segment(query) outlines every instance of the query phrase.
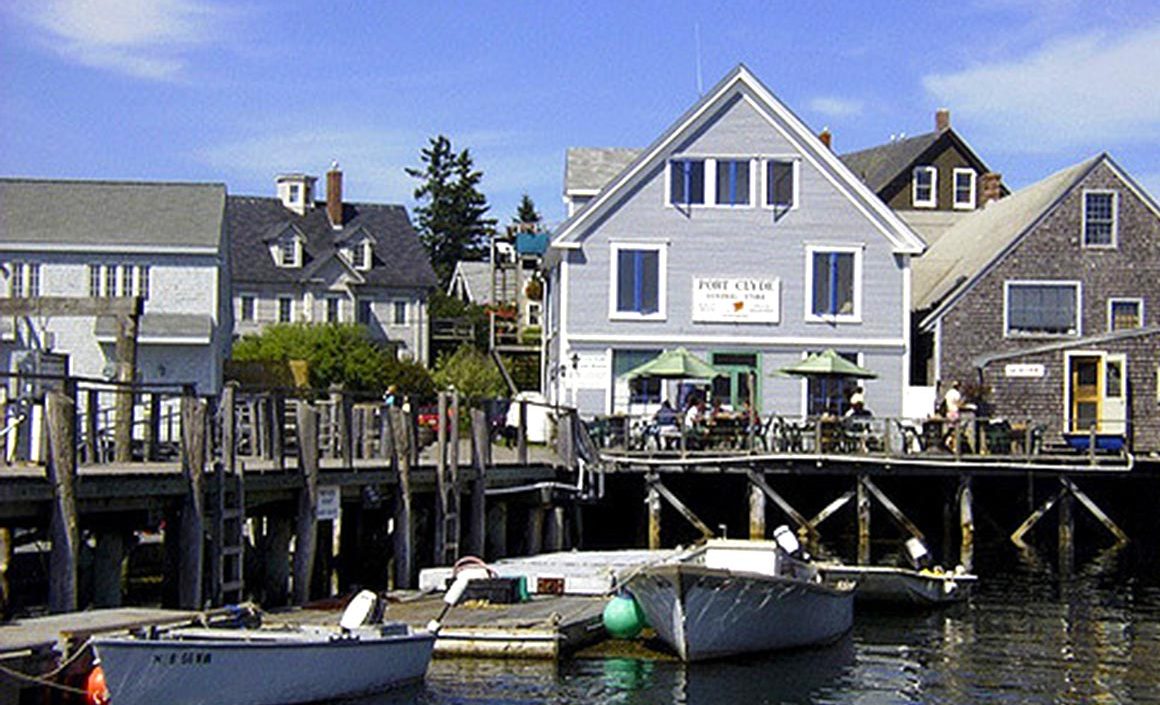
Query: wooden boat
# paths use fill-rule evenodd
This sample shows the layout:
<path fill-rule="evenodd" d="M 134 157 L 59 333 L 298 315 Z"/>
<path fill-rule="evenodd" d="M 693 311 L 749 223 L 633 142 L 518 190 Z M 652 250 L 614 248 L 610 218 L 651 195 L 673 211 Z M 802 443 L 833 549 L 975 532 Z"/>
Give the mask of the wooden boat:
<path fill-rule="evenodd" d="M 790 555 L 796 551 L 796 540 L 790 550 L 775 541 L 752 541 L 712 539 L 664 562 L 639 568 L 626 577 L 627 590 L 634 596 L 656 634 L 685 661 L 695 661 L 748 653 L 831 643 L 851 628 L 853 617 L 853 584 L 824 584 L 811 564 Z"/>
<path fill-rule="evenodd" d="M 908 568 L 887 566 L 867 566 L 819 563 L 817 567 L 824 580 L 830 582 L 843 580 L 856 583 L 855 599 L 860 602 L 880 604 L 937 606 L 962 601 L 968 596 L 972 585 L 977 581 L 977 576 L 958 570 L 951 572 L 927 569 L 917 570 Z"/>
<path fill-rule="evenodd" d="M 424 679 L 436 635 L 397 622 L 361 627 L 363 620 L 349 618 L 349 607 L 340 627 L 306 626 L 283 630 L 267 629 L 180 628 L 149 635 L 103 637 L 92 640 L 110 699 L 117 705 L 199 705 L 203 704 L 256 705 L 282 705 L 348 698 L 376 693 Z"/>

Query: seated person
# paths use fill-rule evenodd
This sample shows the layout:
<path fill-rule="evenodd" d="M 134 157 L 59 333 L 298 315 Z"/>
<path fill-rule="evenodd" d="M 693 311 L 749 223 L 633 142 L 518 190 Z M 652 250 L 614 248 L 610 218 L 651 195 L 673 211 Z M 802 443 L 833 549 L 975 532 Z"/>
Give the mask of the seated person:
<path fill-rule="evenodd" d="M 847 418 L 856 417 L 872 417 L 872 412 L 866 408 L 860 395 L 856 395 L 852 398 L 850 407 L 846 411 L 845 415 Z"/>
<path fill-rule="evenodd" d="M 676 411 L 672 406 L 668 400 L 664 400 L 661 406 L 654 416 L 655 423 L 659 426 L 676 426 L 678 419 L 678 415 Z"/>

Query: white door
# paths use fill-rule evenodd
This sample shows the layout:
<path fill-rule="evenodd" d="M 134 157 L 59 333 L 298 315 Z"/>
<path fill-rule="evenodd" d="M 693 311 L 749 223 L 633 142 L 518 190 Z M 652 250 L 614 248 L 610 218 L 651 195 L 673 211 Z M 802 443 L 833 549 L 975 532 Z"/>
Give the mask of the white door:
<path fill-rule="evenodd" d="M 1127 397 L 1127 371 L 1126 354 L 1107 354 L 1104 359 L 1103 412 L 1100 427 L 1100 432 L 1114 434 L 1125 434 L 1127 429 L 1128 414 Z"/>

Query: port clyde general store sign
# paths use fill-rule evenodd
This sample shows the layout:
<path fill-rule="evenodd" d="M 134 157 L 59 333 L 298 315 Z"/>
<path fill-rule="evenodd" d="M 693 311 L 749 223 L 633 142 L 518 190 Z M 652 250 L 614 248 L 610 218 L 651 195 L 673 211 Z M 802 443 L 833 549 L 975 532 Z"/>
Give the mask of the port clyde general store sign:
<path fill-rule="evenodd" d="M 780 281 L 774 278 L 732 277 L 693 277 L 692 320 L 696 322 L 761 323 L 779 323 L 779 303 Z"/>

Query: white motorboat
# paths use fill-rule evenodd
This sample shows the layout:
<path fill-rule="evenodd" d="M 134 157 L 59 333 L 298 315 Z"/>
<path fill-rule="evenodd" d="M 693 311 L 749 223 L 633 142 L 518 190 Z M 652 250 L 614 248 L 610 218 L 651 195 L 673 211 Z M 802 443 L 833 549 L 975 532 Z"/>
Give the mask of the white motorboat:
<path fill-rule="evenodd" d="M 901 567 L 885 566 L 868 566 L 822 563 L 817 566 L 820 573 L 827 582 L 846 580 L 857 583 L 855 595 L 856 601 L 876 604 L 934 606 L 949 604 L 965 600 L 977 579 L 975 575 L 961 570 L 947 571 L 926 568 L 919 570 Z"/>
<path fill-rule="evenodd" d="M 685 661 L 696 661 L 746 653 L 826 644 L 835 640 L 851 628 L 853 619 L 853 583 L 829 584 L 822 582 L 813 565 L 790 554 L 798 552 L 797 542 L 787 530 L 775 532 L 784 542 L 712 539 L 664 562 L 640 568 L 625 578 L 628 591 L 634 596 L 655 632 Z"/>
<path fill-rule="evenodd" d="M 284 705 L 353 697 L 381 692 L 424 679 L 436 635 L 397 622 L 364 626 L 365 617 L 374 603 L 375 594 L 363 591 L 347 609 L 339 627 L 307 626 L 284 629 L 177 628 L 151 634 L 95 638 L 93 643 L 111 703 L 118 705 Z"/>

